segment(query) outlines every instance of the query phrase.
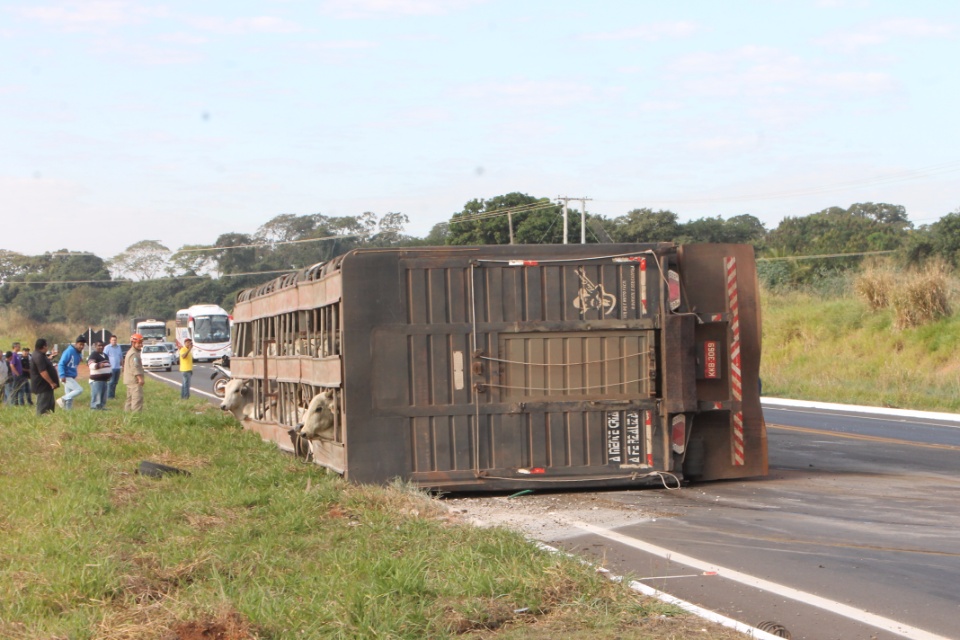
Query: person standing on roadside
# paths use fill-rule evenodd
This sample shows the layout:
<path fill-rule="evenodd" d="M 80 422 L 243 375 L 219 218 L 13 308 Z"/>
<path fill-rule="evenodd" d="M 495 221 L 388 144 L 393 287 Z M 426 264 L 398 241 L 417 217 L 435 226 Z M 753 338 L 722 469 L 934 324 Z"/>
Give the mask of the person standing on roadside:
<path fill-rule="evenodd" d="M 143 388 L 145 377 L 145 373 L 142 363 L 141 352 L 143 344 L 143 335 L 136 333 L 131 336 L 131 347 L 126 356 L 123 369 L 123 382 L 127 390 L 124 410 L 139 412 L 143 411 L 143 401 L 144 397 Z"/>
<path fill-rule="evenodd" d="M 23 368 L 20 353 L 20 342 L 13 342 L 11 350 L 11 356 L 9 363 L 9 375 L 4 389 L 5 401 L 8 405 L 18 405 L 23 403 L 19 398 L 19 387 L 23 372 Z"/>
<path fill-rule="evenodd" d="M 104 355 L 108 357 L 111 368 L 111 376 L 108 383 L 107 394 L 107 399 L 114 399 L 116 396 L 116 389 L 117 385 L 120 380 L 123 363 L 123 352 L 122 348 L 118 343 L 116 336 L 110 336 L 109 343 L 104 349 Z"/>
<path fill-rule="evenodd" d="M 91 393 L 90 409 L 95 410 L 104 410 L 106 403 L 107 385 L 111 375 L 111 365 L 109 359 L 104 353 L 104 343 L 98 339 L 94 344 L 94 349 L 87 360 Z"/>
<path fill-rule="evenodd" d="M 23 375 L 21 379 L 21 383 L 19 395 L 24 399 L 20 404 L 32 406 L 34 405 L 31 393 L 31 376 L 32 360 L 30 356 L 30 347 L 23 347 L 21 354 L 21 360 L 23 367 Z"/>
<path fill-rule="evenodd" d="M 33 391 L 37 397 L 36 404 L 36 412 L 38 416 L 55 411 L 54 392 L 59 386 L 59 379 L 57 369 L 47 355 L 47 341 L 43 338 L 38 338 L 35 344 L 35 348 L 31 356 L 31 383 Z"/>
<path fill-rule="evenodd" d="M 57 405 L 66 410 L 71 410 L 73 405 L 73 399 L 82 394 L 83 389 L 77 380 L 78 366 L 83 359 L 82 352 L 87 343 L 87 339 L 84 335 L 80 335 L 73 344 L 66 348 L 60 358 L 58 368 L 58 373 L 66 394 L 57 400 Z"/>
<path fill-rule="evenodd" d="M 12 358 L 12 352 L 8 352 L 4 353 L 0 352 L 0 391 L 3 395 L 0 399 L 1 404 L 7 404 L 6 394 L 5 392 L 7 384 L 12 378 L 13 372 L 11 369 L 10 361 Z"/>
<path fill-rule="evenodd" d="M 181 395 L 181 399 L 189 399 L 190 395 L 192 374 L 193 372 L 192 339 L 186 338 L 184 341 L 184 346 L 179 349 L 179 365 L 182 378 Z"/>

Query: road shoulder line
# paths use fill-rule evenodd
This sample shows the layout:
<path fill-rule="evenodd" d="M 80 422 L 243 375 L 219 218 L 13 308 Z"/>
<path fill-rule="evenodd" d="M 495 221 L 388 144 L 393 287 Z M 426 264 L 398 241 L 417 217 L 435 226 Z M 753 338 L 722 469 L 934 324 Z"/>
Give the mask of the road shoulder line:
<path fill-rule="evenodd" d="M 940 412 L 930 412 L 890 408 L 852 405 L 811 401 L 761 397 L 761 403 L 762 407 L 809 408 L 836 411 L 843 411 L 899 417 L 949 421 L 960 423 L 960 414 Z"/>
<path fill-rule="evenodd" d="M 592 534 L 663 558 L 670 561 L 704 571 L 717 572 L 720 577 L 752 587 L 780 595 L 895 634 L 899 636 L 916 640 L 949 640 L 951 639 L 927 631 L 832 600 L 731 569 L 719 566 L 600 527 L 580 521 L 565 519 L 570 525 Z"/>

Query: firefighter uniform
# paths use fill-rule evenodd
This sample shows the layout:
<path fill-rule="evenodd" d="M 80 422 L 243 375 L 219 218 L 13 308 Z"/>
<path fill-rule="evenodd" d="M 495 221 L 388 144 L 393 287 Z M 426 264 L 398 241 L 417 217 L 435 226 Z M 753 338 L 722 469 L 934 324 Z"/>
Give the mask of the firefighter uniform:
<path fill-rule="evenodd" d="M 124 360 L 123 377 L 123 382 L 126 387 L 126 399 L 124 405 L 124 410 L 138 412 L 143 410 L 143 386 L 145 378 L 145 373 L 142 363 L 141 351 L 144 340 L 140 334 L 133 334 L 131 338 L 131 347 Z"/>

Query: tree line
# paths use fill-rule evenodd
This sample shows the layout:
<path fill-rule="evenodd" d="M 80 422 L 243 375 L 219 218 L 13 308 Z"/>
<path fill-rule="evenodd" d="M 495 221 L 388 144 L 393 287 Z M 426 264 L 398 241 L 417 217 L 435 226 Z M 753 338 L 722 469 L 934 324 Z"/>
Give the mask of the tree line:
<path fill-rule="evenodd" d="M 176 310 L 204 301 L 232 309 L 237 291 L 266 282 L 281 273 L 325 261 L 356 248 L 497 244 L 546 244 L 563 242 L 562 208 L 551 200 L 514 192 L 488 199 L 471 199 L 447 221 L 434 226 L 425 238 L 405 234 L 409 218 L 401 213 L 340 216 L 284 214 L 274 217 L 251 234 L 231 232 L 221 234 L 213 245 L 184 245 L 173 250 L 154 240 L 141 240 L 109 259 L 67 249 L 35 256 L 0 250 L 0 302 L 36 321 L 75 323 L 84 326 L 99 326 L 119 318 L 137 316 L 171 317 Z M 858 266 L 864 255 L 886 251 L 907 266 L 938 258 L 955 266 L 960 258 L 960 208 L 934 223 L 915 227 L 903 206 L 881 203 L 856 203 L 847 208 L 832 207 L 805 216 L 787 217 L 770 230 L 755 216 L 746 213 L 724 219 L 718 216 L 680 222 L 677 212 L 638 207 L 616 218 L 587 213 L 584 234 L 588 243 L 613 242 L 742 243 L 754 245 L 761 262 L 760 275 L 769 287 L 805 285 Z M 581 213 L 574 209 L 568 212 L 568 236 L 573 243 L 581 237 Z"/>

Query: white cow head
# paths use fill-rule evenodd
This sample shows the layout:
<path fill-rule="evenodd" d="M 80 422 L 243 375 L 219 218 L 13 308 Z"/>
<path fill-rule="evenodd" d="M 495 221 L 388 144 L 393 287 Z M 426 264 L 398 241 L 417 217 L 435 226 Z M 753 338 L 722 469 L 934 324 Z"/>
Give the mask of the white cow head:
<path fill-rule="evenodd" d="M 303 424 L 300 434 L 303 438 L 312 439 L 333 440 L 335 436 L 335 415 L 339 409 L 334 388 L 326 388 L 313 398 L 303 418 Z"/>
<path fill-rule="evenodd" d="M 234 378 L 228 382 L 225 388 L 225 394 L 222 402 L 220 408 L 225 411 L 230 411 L 239 421 L 251 417 L 253 408 L 253 389 L 250 380 L 246 380 Z"/>

